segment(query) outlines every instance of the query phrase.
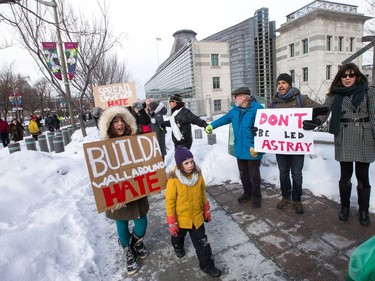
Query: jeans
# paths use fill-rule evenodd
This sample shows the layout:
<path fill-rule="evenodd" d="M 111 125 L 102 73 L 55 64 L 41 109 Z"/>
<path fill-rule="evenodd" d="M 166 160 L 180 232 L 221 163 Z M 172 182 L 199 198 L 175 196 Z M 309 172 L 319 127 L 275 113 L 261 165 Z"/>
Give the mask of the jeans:
<path fill-rule="evenodd" d="M 290 155 L 276 154 L 276 158 L 278 165 L 279 170 L 280 186 L 283 198 L 290 200 L 290 196 L 293 199 L 291 200 L 300 202 L 302 194 L 302 171 L 304 163 L 304 155 Z M 291 185 L 290 172 L 292 177 L 292 183 Z"/>
<path fill-rule="evenodd" d="M 126 247 L 129 243 L 130 238 L 130 234 L 129 227 L 128 228 L 129 221 L 119 220 L 115 220 L 116 224 L 117 230 L 122 247 Z M 137 237 L 142 238 L 145 234 L 147 226 L 147 215 L 144 215 L 138 219 L 134 219 L 134 225 L 133 232 Z"/>

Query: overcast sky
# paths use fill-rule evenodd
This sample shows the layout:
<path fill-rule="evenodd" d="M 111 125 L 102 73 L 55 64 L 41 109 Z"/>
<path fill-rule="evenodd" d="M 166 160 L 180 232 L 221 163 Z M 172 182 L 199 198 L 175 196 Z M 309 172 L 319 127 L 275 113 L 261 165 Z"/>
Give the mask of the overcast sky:
<path fill-rule="evenodd" d="M 134 1 L 110 0 L 109 12 L 111 25 L 115 34 L 125 33 L 126 37 L 123 42 L 123 48 L 118 50 L 119 56 L 127 62 L 129 70 L 133 79 L 136 83 L 138 97 L 144 97 L 144 85 L 155 72 L 158 66 L 169 56 L 174 40 L 173 33 L 182 29 L 191 29 L 197 33 L 196 39 L 201 40 L 208 36 L 227 28 L 253 16 L 255 11 L 263 7 L 269 8 L 269 20 L 276 21 L 277 28 L 287 20 L 285 16 L 314 1 L 308 0 L 290 0 L 286 1 L 264 0 L 260 2 L 244 0 L 232 0 L 229 5 L 211 0 L 191 0 L 179 5 L 174 0 L 144 1 Z M 14 63 L 15 71 L 31 77 L 31 83 L 41 76 L 26 52 L 14 47 L 15 48 L 0 50 L 0 65 Z M 76 1 L 68 0 L 79 10 L 88 15 L 95 15 L 98 7 L 92 0 L 86 0 Z M 368 5 L 365 0 L 356 1 L 358 8 L 358 12 L 369 16 Z M 354 4 L 349 0 L 336 1 L 337 3 Z M 0 31 L 4 30 L 4 23 L 0 23 Z M 4 9 L 4 5 L 0 5 L 0 12 Z M 161 41 L 156 41 L 156 37 L 161 38 Z"/>

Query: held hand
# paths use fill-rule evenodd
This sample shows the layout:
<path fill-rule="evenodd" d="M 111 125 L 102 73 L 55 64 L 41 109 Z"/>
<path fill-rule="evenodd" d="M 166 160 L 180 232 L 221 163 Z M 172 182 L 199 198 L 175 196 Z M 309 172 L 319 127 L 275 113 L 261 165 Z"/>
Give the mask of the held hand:
<path fill-rule="evenodd" d="M 322 123 L 321 122 L 320 119 L 316 118 L 311 119 L 313 120 L 304 120 L 303 123 L 303 129 L 306 130 L 313 130 L 318 126 Z"/>
<path fill-rule="evenodd" d="M 254 126 L 251 127 L 251 131 L 254 137 L 255 136 L 257 135 L 258 128 Z"/>
<path fill-rule="evenodd" d="M 255 158 L 258 157 L 258 152 L 255 151 L 253 147 L 249 147 L 251 148 L 249 149 L 251 157 Z"/>
<path fill-rule="evenodd" d="M 209 124 L 209 125 L 206 126 L 205 129 L 204 129 L 207 134 L 211 134 L 213 130 L 213 126 Z"/>
<path fill-rule="evenodd" d="M 167 218 L 168 228 L 170 232 L 171 235 L 176 237 L 178 235 L 179 229 L 176 219 L 176 217 L 174 216 L 168 216 Z"/>
<path fill-rule="evenodd" d="M 210 205 L 208 201 L 207 202 L 207 203 L 203 205 L 203 211 L 204 221 L 206 222 L 210 222 L 211 220 Z"/>

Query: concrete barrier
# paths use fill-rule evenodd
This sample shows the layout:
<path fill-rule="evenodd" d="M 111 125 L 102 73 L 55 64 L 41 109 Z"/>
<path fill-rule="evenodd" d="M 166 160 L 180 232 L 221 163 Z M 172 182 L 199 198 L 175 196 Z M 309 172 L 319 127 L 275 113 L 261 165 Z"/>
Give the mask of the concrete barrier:
<path fill-rule="evenodd" d="M 9 153 L 11 154 L 18 151 L 21 151 L 20 144 L 21 143 L 16 142 L 14 143 L 9 143 L 8 145 Z"/>
<path fill-rule="evenodd" d="M 36 148 L 36 143 L 34 138 L 32 137 L 28 137 L 24 139 L 25 141 L 26 146 L 27 150 L 36 150 L 34 151 L 38 150 Z"/>
<path fill-rule="evenodd" d="M 216 144 L 216 134 L 214 133 L 210 134 L 207 135 L 208 144 L 211 145 Z"/>
<path fill-rule="evenodd" d="M 28 136 L 30 136 L 30 134 L 29 127 L 26 125 L 24 126 L 25 130 L 25 134 L 26 138 Z"/>
<path fill-rule="evenodd" d="M 65 151 L 64 146 L 63 139 L 62 135 L 58 135 L 53 137 L 53 141 L 54 149 L 55 153 L 60 153 Z"/>
<path fill-rule="evenodd" d="M 203 138 L 202 135 L 202 129 L 195 129 L 194 133 L 195 131 L 195 139 L 202 139 Z"/>
<path fill-rule="evenodd" d="M 51 152 L 54 151 L 54 146 L 53 142 L 54 132 L 47 132 L 47 136 L 48 142 L 50 149 Z"/>
<path fill-rule="evenodd" d="M 38 141 L 40 150 L 44 152 L 49 152 L 47 141 L 47 139 L 46 135 L 42 134 L 38 136 Z"/>
<path fill-rule="evenodd" d="M 70 125 L 67 129 L 70 139 L 73 133 L 73 130 L 71 126 Z"/>
<path fill-rule="evenodd" d="M 69 134 L 67 128 L 63 128 L 62 130 L 62 134 L 64 143 L 65 146 L 69 144 L 70 143 L 70 139 Z"/>

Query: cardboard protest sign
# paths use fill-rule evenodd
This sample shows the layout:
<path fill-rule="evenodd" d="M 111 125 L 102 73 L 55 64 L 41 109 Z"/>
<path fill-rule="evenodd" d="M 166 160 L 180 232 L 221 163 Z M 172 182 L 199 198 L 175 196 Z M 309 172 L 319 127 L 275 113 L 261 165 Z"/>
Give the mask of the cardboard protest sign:
<path fill-rule="evenodd" d="M 135 88 L 135 82 L 129 82 L 126 83 L 111 84 L 93 87 L 93 91 L 95 106 L 104 109 L 108 108 L 112 106 L 131 106 L 133 102 L 137 101 L 137 98 Z"/>
<path fill-rule="evenodd" d="M 127 203 L 148 195 L 165 189 L 167 180 L 164 163 L 157 138 L 155 132 L 145 134 L 115 138 L 83 144 L 84 153 L 97 208 L 99 213 L 111 209 L 117 208 Z"/>
<path fill-rule="evenodd" d="M 254 146 L 255 151 L 260 152 L 284 154 L 314 154 L 313 131 L 308 131 L 303 129 L 303 120 L 312 120 L 312 108 L 285 108 L 281 109 L 258 109 L 254 126 L 258 128 L 258 131 L 254 141 L 255 145 Z"/>

